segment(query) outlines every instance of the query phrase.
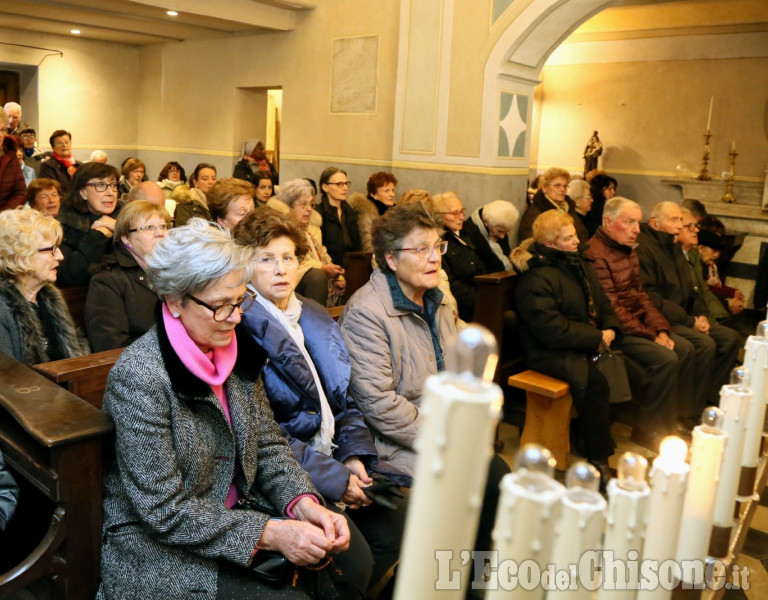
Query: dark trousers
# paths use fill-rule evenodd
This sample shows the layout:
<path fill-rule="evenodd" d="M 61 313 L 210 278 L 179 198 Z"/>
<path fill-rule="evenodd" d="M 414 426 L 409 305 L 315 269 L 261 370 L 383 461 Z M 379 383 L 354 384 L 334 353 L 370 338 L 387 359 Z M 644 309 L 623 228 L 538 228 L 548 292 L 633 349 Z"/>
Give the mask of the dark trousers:
<path fill-rule="evenodd" d="M 316 301 L 323 306 L 326 306 L 328 295 L 328 280 L 323 270 L 318 268 L 310 268 L 304 275 L 298 283 L 295 290 L 298 294 Z"/>
<path fill-rule="evenodd" d="M 356 536 L 350 544 L 350 550 L 339 555 L 335 563 L 346 573 L 344 566 L 350 563 L 361 563 L 360 558 L 356 556 L 358 552 L 371 557 L 371 564 L 363 590 L 379 582 L 389 569 L 397 563 L 401 547 L 407 509 L 407 500 L 391 496 L 391 499 L 398 507 L 395 511 L 375 504 L 357 509 L 349 509 L 344 512 L 350 523 L 350 530 Z M 337 510 L 335 506 L 329 504 L 330 510 Z M 354 580 L 360 580 L 362 576 L 355 576 Z M 350 564 L 346 568 L 351 569 L 355 567 Z"/>
<path fill-rule="evenodd" d="M 627 360 L 627 369 L 632 386 L 633 396 L 638 402 L 640 410 L 640 422 L 636 425 L 643 429 L 655 432 L 663 436 L 675 433 L 678 399 L 678 375 L 683 364 L 690 370 L 693 347 L 681 338 L 675 344 L 675 351 L 668 349 L 653 341 L 636 336 L 624 336 L 614 345 L 624 353 Z"/>
<path fill-rule="evenodd" d="M 737 356 L 742 344 L 739 334 L 734 330 L 723 326 L 711 321 L 709 334 L 704 334 L 694 329 L 679 325 L 673 325 L 673 332 L 691 343 L 694 349 L 694 359 L 693 392 L 691 397 L 694 403 L 690 408 L 689 414 L 679 416 L 694 417 L 698 418 L 705 407 L 718 405 L 720 388 L 729 382 L 730 372 L 735 365 Z"/>
<path fill-rule="evenodd" d="M 610 430 L 610 417 L 609 386 L 607 381 L 591 360 L 587 360 L 588 376 L 586 388 L 579 389 L 573 385 L 571 390 L 573 397 L 574 405 L 579 413 L 575 423 L 575 430 L 578 442 L 586 458 L 590 460 L 604 460 L 613 455 L 615 445 Z"/>

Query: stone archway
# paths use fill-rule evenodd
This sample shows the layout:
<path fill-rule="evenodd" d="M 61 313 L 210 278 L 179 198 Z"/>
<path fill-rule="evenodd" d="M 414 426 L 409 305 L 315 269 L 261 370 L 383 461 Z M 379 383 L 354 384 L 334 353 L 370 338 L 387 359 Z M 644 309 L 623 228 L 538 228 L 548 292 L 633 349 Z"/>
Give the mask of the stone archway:
<path fill-rule="evenodd" d="M 533 108 L 533 90 L 539 83 L 539 75 L 548 57 L 579 25 L 610 5 L 616 0 L 534 0 L 508 24 L 489 54 L 484 74 L 482 117 L 481 158 L 488 165 L 502 167 L 527 167 L 530 162 L 530 126 Z"/>

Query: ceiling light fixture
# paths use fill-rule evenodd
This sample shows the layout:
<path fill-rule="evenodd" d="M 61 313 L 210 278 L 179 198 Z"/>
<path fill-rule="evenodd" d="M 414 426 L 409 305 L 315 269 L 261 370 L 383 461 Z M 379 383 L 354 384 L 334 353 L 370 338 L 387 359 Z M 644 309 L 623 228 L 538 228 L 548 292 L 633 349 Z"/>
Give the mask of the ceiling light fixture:
<path fill-rule="evenodd" d="M 78 29 L 71 29 L 71 34 L 77 35 L 81 34 L 81 31 Z"/>
<path fill-rule="evenodd" d="M 173 10 L 169 10 L 165 13 L 169 16 L 178 16 L 178 12 Z"/>

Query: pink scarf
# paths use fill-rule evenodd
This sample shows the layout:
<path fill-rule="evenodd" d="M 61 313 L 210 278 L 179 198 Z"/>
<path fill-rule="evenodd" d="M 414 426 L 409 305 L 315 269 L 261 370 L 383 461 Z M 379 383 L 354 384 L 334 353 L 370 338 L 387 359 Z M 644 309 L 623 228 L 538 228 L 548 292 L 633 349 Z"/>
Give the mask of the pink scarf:
<path fill-rule="evenodd" d="M 219 400 L 230 428 L 232 425 L 226 392 L 223 385 L 233 370 L 237 356 L 237 344 L 236 337 L 233 333 L 231 342 L 228 346 L 221 348 L 213 348 L 204 354 L 190 337 L 184 326 L 179 319 L 173 317 L 166 304 L 162 304 L 163 323 L 171 345 L 179 358 L 187 369 L 194 375 L 209 385 Z M 235 504 L 238 498 L 238 492 L 233 482 L 230 488 L 225 504 L 229 509 Z"/>

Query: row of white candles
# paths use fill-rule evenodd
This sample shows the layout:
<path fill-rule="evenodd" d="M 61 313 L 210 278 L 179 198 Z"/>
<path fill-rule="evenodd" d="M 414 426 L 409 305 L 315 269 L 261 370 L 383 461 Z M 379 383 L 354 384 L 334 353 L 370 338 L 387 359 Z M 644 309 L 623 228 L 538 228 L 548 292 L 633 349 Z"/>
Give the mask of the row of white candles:
<path fill-rule="evenodd" d="M 575 463 L 566 475 L 567 488 L 553 479 L 554 461 L 547 450 L 534 445 L 523 446 L 518 455 L 518 470 L 503 477 L 494 537 L 497 560 L 534 561 L 543 573 L 551 563 L 559 570 L 569 569 L 578 582 L 586 575 L 573 570 L 585 552 L 592 550 L 610 551 L 613 561 L 646 560 L 704 563 L 708 556 L 727 557 L 735 504 L 753 496 L 768 395 L 768 320 L 747 340 L 744 365 L 734 370 L 731 384 L 721 388 L 720 407 L 706 408 L 701 424 L 693 429 L 689 466 L 685 461 L 688 449 L 684 441 L 674 436 L 665 439 L 650 472 L 650 488 L 645 481 L 646 460 L 630 452 L 619 458 L 618 476 L 607 485 L 608 504 L 597 491 L 599 475 L 588 463 Z M 472 543 L 475 538 L 492 437 L 500 412 L 502 392 L 491 380 L 497 358 L 493 337 L 485 329 L 473 326 L 463 332 L 455 348 L 446 355 L 447 371 L 428 379 L 423 397 L 424 427 L 417 444 L 418 456 L 396 586 L 395 600 L 441 598 L 463 598 L 468 588 Z M 666 600 L 673 595 L 667 586 L 656 585 L 654 589 L 610 589 L 618 587 L 632 588 L 639 576 L 635 571 L 627 582 L 614 570 L 604 569 L 598 600 Z M 485 599 L 510 598 L 542 599 L 552 597 L 591 598 L 592 592 L 577 585 L 563 591 L 547 591 L 542 587 L 487 590 Z M 675 578 L 684 587 L 704 585 L 704 569 L 676 569 Z M 450 562 L 438 573 L 437 550 L 450 551 Z M 448 585 L 435 585 L 441 576 Z"/>

